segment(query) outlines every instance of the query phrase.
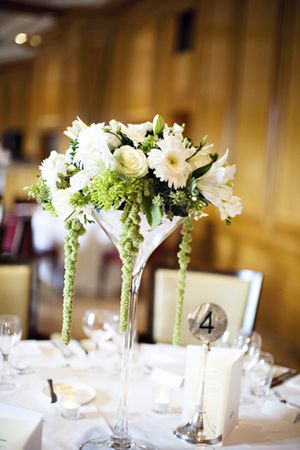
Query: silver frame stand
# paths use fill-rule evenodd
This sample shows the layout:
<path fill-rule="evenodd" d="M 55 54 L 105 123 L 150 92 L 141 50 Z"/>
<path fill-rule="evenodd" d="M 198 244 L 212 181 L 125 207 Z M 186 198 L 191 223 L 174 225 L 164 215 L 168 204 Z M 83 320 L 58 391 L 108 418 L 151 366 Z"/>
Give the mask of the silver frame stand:
<path fill-rule="evenodd" d="M 211 444 L 211 445 L 219 443 L 222 439 L 222 435 L 216 436 L 214 431 L 210 425 L 208 419 L 204 406 L 205 382 L 206 370 L 208 353 L 210 350 L 210 345 L 209 341 L 204 341 L 203 346 L 203 367 L 200 388 L 196 404 L 195 411 L 190 421 L 188 421 L 186 425 L 178 426 L 174 431 L 175 436 L 181 440 L 193 444 Z"/>

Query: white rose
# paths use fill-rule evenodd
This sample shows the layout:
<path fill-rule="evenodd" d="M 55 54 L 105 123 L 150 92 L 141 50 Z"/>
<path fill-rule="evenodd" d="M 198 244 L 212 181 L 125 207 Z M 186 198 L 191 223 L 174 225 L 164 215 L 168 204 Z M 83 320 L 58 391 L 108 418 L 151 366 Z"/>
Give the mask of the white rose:
<path fill-rule="evenodd" d="M 132 147 L 128 145 L 126 145 L 117 149 L 114 154 L 116 169 L 121 173 L 129 177 L 143 177 L 148 171 L 148 166 L 147 159 L 144 153 L 140 150 Z"/>
<path fill-rule="evenodd" d="M 89 184 L 90 178 L 87 172 L 85 171 L 81 171 L 77 173 L 70 178 L 70 184 L 71 188 L 75 191 L 79 191 L 81 190 Z"/>

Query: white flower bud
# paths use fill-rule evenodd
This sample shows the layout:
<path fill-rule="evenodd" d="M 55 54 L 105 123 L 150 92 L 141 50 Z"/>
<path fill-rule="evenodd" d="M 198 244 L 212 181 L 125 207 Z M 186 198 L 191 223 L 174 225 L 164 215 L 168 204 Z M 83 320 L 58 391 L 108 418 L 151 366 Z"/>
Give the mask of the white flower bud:
<path fill-rule="evenodd" d="M 113 119 L 111 120 L 110 120 L 109 124 L 113 132 L 118 133 L 121 129 L 121 123 Z"/>
<path fill-rule="evenodd" d="M 165 122 L 163 118 L 163 117 L 158 114 L 154 116 L 153 123 L 153 131 L 154 135 L 160 135 L 163 130 L 165 127 Z"/>

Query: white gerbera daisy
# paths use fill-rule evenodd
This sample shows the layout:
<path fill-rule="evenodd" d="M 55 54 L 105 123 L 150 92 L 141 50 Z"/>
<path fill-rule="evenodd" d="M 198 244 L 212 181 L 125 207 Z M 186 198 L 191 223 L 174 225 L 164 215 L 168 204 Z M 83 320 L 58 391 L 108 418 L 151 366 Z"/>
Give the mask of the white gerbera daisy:
<path fill-rule="evenodd" d="M 187 148 L 183 145 L 181 140 L 177 139 L 176 136 L 170 135 L 159 141 L 158 145 L 161 149 L 152 149 L 148 155 L 149 167 L 153 169 L 156 176 L 162 181 L 167 181 L 169 188 L 173 187 L 176 189 L 185 186 L 188 177 L 192 170 L 190 164 L 186 161 L 192 154 L 191 150 Z"/>

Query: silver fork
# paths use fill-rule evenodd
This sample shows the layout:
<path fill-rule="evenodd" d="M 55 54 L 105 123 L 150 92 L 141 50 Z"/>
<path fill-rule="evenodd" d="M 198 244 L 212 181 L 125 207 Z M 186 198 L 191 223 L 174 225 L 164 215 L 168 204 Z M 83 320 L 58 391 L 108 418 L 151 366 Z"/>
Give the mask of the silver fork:
<path fill-rule="evenodd" d="M 292 402 L 291 402 L 283 397 L 282 396 L 279 392 L 275 391 L 273 391 L 275 395 L 279 400 L 282 404 L 287 404 L 285 405 L 290 406 L 298 408 L 300 412 L 300 405 L 296 404 Z"/>

